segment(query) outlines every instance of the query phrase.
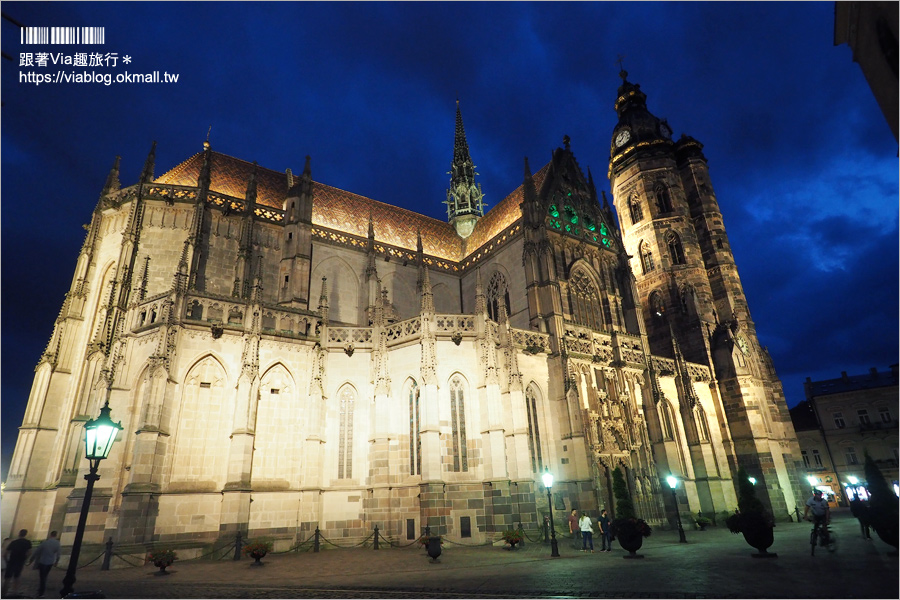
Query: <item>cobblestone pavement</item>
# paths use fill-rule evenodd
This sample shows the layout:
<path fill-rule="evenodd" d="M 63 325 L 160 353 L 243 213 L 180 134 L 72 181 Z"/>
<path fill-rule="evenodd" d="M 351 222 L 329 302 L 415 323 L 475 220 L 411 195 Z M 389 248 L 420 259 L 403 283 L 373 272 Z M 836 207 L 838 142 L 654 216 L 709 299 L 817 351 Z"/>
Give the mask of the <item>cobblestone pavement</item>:
<path fill-rule="evenodd" d="M 498 547 L 463 547 L 446 542 L 438 563 L 432 563 L 422 549 L 337 549 L 266 556 L 263 567 L 251 567 L 251 560 L 196 560 L 175 562 L 167 576 L 159 576 L 153 565 L 101 571 L 96 564 L 77 571 L 76 591 L 100 590 L 109 598 L 524 598 L 899 598 L 897 551 L 879 540 L 863 541 L 856 521 L 848 513 L 837 511 L 832 526 L 838 538 L 838 550 L 832 554 L 821 549 L 810 556 L 809 524 L 783 523 L 775 529 L 775 543 L 769 550 L 779 557 L 763 560 L 751 557 L 754 550 L 724 527 L 687 532 L 688 544 L 679 544 L 677 532 L 657 530 L 644 541 L 641 560 L 621 560 L 626 553 L 617 546 L 613 552 L 580 553 L 572 549 L 570 540 L 560 537 L 559 558 L 551 558 L 548 545 L 529 543 L 514 552 Z M 33 593 L 37 584 L 37 572 L 27 569 L 19 589 Z M 64 573 L 60 568 L 52 573 L 48 590 L 58 591 Z"/>

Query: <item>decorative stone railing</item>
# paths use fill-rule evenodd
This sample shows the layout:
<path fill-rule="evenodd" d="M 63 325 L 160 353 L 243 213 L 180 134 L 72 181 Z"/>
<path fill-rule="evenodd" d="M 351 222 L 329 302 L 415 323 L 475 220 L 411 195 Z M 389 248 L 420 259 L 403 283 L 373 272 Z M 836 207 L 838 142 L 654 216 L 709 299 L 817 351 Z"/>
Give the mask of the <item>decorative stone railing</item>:
<path fill-rule="evenodd" d="M 199 190 L 194 187 L 165 184 L 153 184 L 145 187 L 143 197 L 150 199 L 159 199 L 171 204 L 175 202 L 192 202 L 196 201 Z M 247 203 L 245 199 L 233 197 L 215 192 L 207 192 L 206 203 L 211 206 L 217 207 L 225 213 L 244 213 L 247 209 Z M 254 216 L 261 220 L 281 224 L 284 220 L 284 210 L 254 203 L 251 207 Z"/>

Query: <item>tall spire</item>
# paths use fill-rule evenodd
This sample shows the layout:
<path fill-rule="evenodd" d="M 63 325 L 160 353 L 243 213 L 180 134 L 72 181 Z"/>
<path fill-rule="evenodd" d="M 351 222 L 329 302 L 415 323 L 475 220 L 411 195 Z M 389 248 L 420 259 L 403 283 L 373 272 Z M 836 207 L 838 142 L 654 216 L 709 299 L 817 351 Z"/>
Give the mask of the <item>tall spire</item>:
<path fill-rule="evenodd" d="M 101 193 L 101 197 L 113 192 L 119 191 L 120 187 L 119 173 L 120 165 L 120 156 L 116 156 L 114 163 L 108 175 L 103 189 Z"/>
<path fill-rule="evenodd" d="M 458 100 L 457 99 L 456 125 L 454 143 L 454 154 L 449 174 L 451 175 L 450 186 L 447 192 L 448 221 L 453 224 L 459 236 L 466 238 L 471 234 L 478 219 L 484 215 L 483 195 L 480 184 L 475 184 L 475 168 L 470 155 Z"/>
<path fill-rule="evenodd" d="M 153 141 L 151 149 L 145 161 L 141 176 L 140 183 L 151 183 L 154 177 L 155 153 L 157 142 Z"/>

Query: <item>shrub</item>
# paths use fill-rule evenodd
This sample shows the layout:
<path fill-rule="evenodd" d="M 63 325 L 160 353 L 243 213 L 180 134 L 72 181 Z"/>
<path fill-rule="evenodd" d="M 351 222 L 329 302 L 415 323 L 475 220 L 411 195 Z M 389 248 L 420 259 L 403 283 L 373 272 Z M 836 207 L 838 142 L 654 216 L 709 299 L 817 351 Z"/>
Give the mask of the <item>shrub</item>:
<path fill-rule="evenodd" d="M 168 549 L 155 550 L 148 553 L 147 557 L 147 561 L 157 566 L 167 566 L 172 564 L 177 558 L 177 552 L 174 550 Z"/>

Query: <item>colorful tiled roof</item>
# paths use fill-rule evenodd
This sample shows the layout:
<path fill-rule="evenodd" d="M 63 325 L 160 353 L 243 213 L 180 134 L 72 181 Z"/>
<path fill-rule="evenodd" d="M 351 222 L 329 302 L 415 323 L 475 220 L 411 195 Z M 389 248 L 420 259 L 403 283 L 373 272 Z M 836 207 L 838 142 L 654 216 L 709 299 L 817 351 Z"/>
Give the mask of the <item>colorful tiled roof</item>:
<path fill-rule="evenodd" d="M 523 199 L 523 186 L 519 187 L 503 199 L 478 221 L 471 236 L 465 241 L 460 238 L 450 224 L 399 207 L 393 206 L 317 182 L 313 182 L 314 198 L 312 220 L 314 225 L 363 238 L 367 237 L 369 216 L 373 221 L 376 241 L 416 252 L 417 234 L 421 232 L 424 254 L 444 259 L 459 262 L 511 225 L 521 217 L 520 205 Z M 211 152 L 210 191 L 243 199 L 254 167 L 252 163 L 216 152 Z M 257 203 L 269 207 L 281 209 L 288 189 L 286 174 L 257 166 Z M 155 183 L 196 187 L 203 162 L 203 152 L 199 152 L 156 179 Z M 536 189 L 540 190 L 549 168 L 549 163 L 533 175 Z M 299 171 L 293 176 L 300 177 Z"/>

